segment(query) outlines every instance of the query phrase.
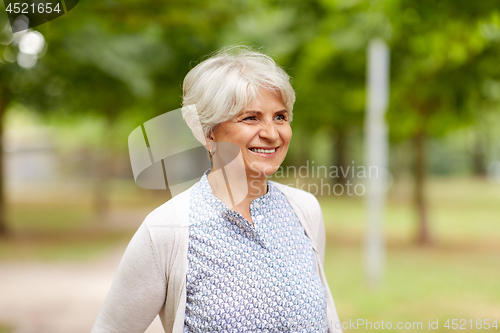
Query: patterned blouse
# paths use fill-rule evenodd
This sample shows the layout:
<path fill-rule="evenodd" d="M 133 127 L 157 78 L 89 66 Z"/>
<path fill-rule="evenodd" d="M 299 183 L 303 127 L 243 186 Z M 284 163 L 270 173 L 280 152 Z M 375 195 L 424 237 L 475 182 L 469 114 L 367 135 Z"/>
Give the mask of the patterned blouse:
<path fill-rule="evenodd" d="M 231 210 L 227 206 L 214 196 L 205 173 L 193 189 L 191 198 L 188 254 L 187 293 L 184 332 L 206 332 L 210 331 L 233 332 L 327 332 L 327 308 L 325 290 L 317 273 L 313 249 L 300 222 L 283 194 L 272 184 L 268 184 L 268 193 L 252 202 L 250 208 L 254 226 L 240 214 Z"/>

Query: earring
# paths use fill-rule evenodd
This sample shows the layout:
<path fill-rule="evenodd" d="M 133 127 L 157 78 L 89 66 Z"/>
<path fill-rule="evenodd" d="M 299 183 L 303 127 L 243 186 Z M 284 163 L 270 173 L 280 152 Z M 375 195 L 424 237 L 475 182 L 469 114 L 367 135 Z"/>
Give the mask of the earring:
<path fill-rule="evenodd" d="M 210 145 L 210 147 L 209 152 L 212 157 L 215 153 L 216 153 L 217 149 L 216 143 L 215 142 L 211 142 Z M 212 137 L 211 139 L 213 140 Z"/>

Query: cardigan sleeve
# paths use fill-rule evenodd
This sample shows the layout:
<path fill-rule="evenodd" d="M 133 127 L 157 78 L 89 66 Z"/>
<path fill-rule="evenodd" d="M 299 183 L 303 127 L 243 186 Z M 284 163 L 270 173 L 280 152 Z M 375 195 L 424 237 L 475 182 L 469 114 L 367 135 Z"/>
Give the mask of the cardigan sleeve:
<path fill-rule="evenodd" d="M 103 306 L 93 326 L 92 333 L 121 333 L 125 332 L 134 333 L 141 333 L 145 331 L 159 312 L 164 304 L 166 295 L 166 278 L 160 267 L 147 224 L 143 223 L 131 240 L 121 260 L 110 290 Z"/>
<path fill-rule="evenodd" d="M 324 266 L 325 253 L 326 241 L 325 228 L 323 216 L 320 204 L 315 196 L 308 192 L 295 190 L 301 197 L 297 200 L 300 204 L 299 208 L 303 210 L 305 216 L 307 216 L 307 221 L 303 222 L 309 224 L 310 236 L 311 241 L 314 245 L 314 247 L 318 252 L 320 261 L 322 266 Z"/>
<path fill-rule="evenodd" d="M 326 240 L 325 228 L 323 216 L 321 208 L 316 198 L 314 198 L 317 205 L 317 207 L 315 210 L 315 215 L 314 220 L 317 224 L 316 228 L 317 228 L 316 238 L 317 246 L 320 258 L 321 263 L 324 267 Z"/>

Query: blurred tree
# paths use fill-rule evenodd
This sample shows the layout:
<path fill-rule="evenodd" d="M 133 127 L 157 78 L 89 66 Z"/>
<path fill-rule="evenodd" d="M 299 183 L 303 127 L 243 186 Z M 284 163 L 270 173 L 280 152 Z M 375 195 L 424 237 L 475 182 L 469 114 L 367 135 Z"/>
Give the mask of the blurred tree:
<path fill-rule="evenodd" d="M 480 68 L 491 59 L 498 58 L 498 53 L 492 50 L 498 47 L 485 37 L 482 28 L 486 21 L 491 21 L 497 14 L 497 1 L 467 2 L 445 1 L 404 1 L 387 1 L 386 9 L 394 31 L 391 39 L 392 55 L 392 98 L 388 117 L 393 141 L 410 137 L 413 142 L 415 186 L 414 201 L 417 210 L 419 223 L 417 239 L 418 243 L 426 244 L 432 241 L 429 225 L 425 197 L 426 153 L 425 144 L 428 136 L 442 136 L 449 131 L 473 122 L 475 118 L 474 109 L 477 105 L 477 101 L 483 99 L 478 88 L 489 75 Z"/>
<path fill-rule="evenodd" d="M 19 45 L 26 31 L 13 34 L 6 15 L 0 15 L 0 149 L 0 236 L 7 235 L 8 232 L 6 220 L 5 185 L 3 155 L 3 123 L 5 111 L 15 102 L 24 102 L 28 100 L 40 100 L 40 93 L 37 88 L 43 83 L 43 76 L 42 71 L 38 70 L 28 71 L 25 69 L 31 67 L 38 57 L 43 55 L 46 48 L 37 50 L 34 54 L 21 53 Z M 0 10 L 4 10 L 3 3 L 0 6 Z M 37 46 L 45 45 L 42 43 Z M 34 50 L 25 50 L 26 52 Z"/>
<path fill-rule="evenodd" d="M 96 114 L 103 118 L 105 124 L 100 146 L 94 151 L 94 160 L 96 181 L 95 186 L 94 207 L 97 214 L 102 217 L 108 206 L 109 179 L 114 173 L 113 169 L 114 151 L 126 151 L 126 141 L 122 139 L 129 133 L 116 133 L 116 125 L 122 116 L 138 104 L 147 105 L 154 94 L 153 74 L 165 68 L 169 58 L 168 50 L 163 44 L 159 34 L 153 29 L 148 29 L 134 33 L 122 34 L 109 32 L 97 23 L 84 22 L 81 28 L 68 35 L 56 34 L 48 34 L 48 39 L 51 44 L 51 54 L 47 56 L 44 65 L 53 68 L 53 74 L 48 82 L 53 90 L 60 92 L 56 98 L 58 110 L 63 114 Z M 148 113 L 146 107 L 143 113 Z"/>

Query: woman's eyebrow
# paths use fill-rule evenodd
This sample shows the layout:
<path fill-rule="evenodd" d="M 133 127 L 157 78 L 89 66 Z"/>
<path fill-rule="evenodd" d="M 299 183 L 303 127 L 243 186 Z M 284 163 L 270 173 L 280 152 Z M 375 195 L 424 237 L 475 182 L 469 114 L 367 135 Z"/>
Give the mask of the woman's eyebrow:
<path fill-rule="evenodd" d="M 262 114 L 262 112 L 261 111 L 253 110 L 247 110 L 239 114 L 239 116 L 246 114 Z M 281 110 L 280 110 L 273 112 L 276 114 L 282 114 L 287 113 L 289 112 L 285 109 Z"/>
<path fill-rule="evenodd" d="M 241 116 L 249 114 L 253 115 L 257 115 L 262 114 L 262 112 L 253 110 L 247 110 L 245 111 L 240 113 L 238 116 Z"/>
<path fill-rule="evenodd" d="M 285 109 L 277 111 L 276 110 L 275 114 L 286 114 L 289 112 Z"/>
<path fill-rule="evenodd" d="M 247 110 L 241 113 L 244 114 L 248 113 L 252 114 L 258 114 L 262 113 L 260 111 L 252 110 Z"/>

